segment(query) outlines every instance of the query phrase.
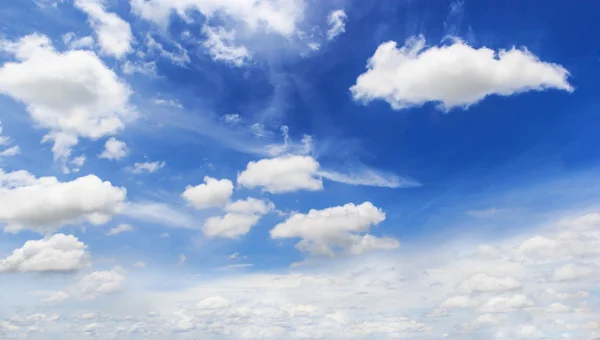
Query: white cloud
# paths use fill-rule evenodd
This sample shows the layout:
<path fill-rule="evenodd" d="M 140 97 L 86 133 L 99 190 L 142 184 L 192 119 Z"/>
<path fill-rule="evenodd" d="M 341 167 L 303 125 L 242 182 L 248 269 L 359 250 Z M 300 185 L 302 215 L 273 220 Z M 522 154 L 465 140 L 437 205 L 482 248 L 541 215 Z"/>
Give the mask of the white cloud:
<path fill-rule="evenodd" d="M 304 11 L 304 0 L 244 0 L 233 2 L 214 0 L 176 0 L 167 2 L 160 0 L 131 0 L 130 2 L 133 13 L 146 20 L 152 21 L 163 26 L 167 26 L 172 10 L 185 19 L 189 17 L 185 13 L 193 10 L 198 11 L 208 18 L 219 15 L 223 15 L 236 21 L 243 22 L 251 30 L 263 29 L 285 36 L 291 36 L 295 33 L 297 24 L 303 19 Z"/>
<path fill-rule="evenodd" d="M 18 62 L 6 62 L 0 69 L 0 92 L 24 103 L 35 125 L 50 130 L 42 141 L 55 141 L 52 149 L 56 159 L 66 159 L 70 154 L 72 147 L 77 144 L 79 136 L 95 140 L 107 135 L 112 135 L 124 128 L 125 124 L 136 116 L 128 102 L 131 89 L 91 51 L 74 50 L 62 53 L 55 51 L 49 39 L 42 35 L 34 34 L 26 36 L 15 42 L 1 41 L 0 48 L 10 53 L 16 58 Z"/>
<path fill-rule="evenodd" d="M 342 10 L 336 10 L 330 12 L 327 20 L 330 27 L 327 32 L 327 36 L 328 40 L 332 40 L 339 35 L 345 32 L 345 26 L 347 18 L 346 13 Z"/>
<path fill-rule="evenodd" d="M 138 262 L 133 265 L 138 268 L 143 268 L 147 267 L 147 264 L 144 262 Z"/>
<path fill-rule="evenodd" d="M 183 66 L 191 61 L 188 55 L 187 50 L 175 41 L 169 41 L 174 49 L 168 50 L 163 45 L 157 41 L 148 33 L 146 36 L 146 42 L 147 46 L 150 50 L 157 51 L 161 57 L 168 59 L 175 64 Z"/>
<path fill-rule="evenodd" d="M 350 204 L 319 210 L 311 210 L 306 214 L 296 213 L 292 215 L 285 221 L 276 225 L 270 232 L 271 238 L 275 239 L 288 238 L 302 238 L 296 246 L 299 250 L 321 255 L 334 255 L 333 247 L 339 247 L 356 254 L 379 249 L 395 249 L 400 245 L 396 240 L 389 238 L 378 238 L 368 234 L 364 235 L 359 234 L 368 232 L 371 226 L 376 225 L 385 220 L 385 213 L 376 207 L 370 202 L 365 202 L 359 205 Z"/>
<path fill-rule="evenodd" d="M 535 302 L 528 297 L 522 294 L 518 294 L 509 298 L 505 297 L 494 297 L 489 300 L 481 307 L 481 311 L 487 313 L 507 313 L 520 310 L 526 308 L 535 307 Z"/>
<path fill-rule="evenodd" d="M 133 231 L 133 227 L 131 225 L 127 224 L 119 224 L 119 225 L 115 227 L 110 229 L 106 234 L 107 236 L 111 236 L 116 235 L 120 233 Z"/>
<path fill-rule="evenodd" d="M 227 114 L 222 117 L 222 118 L 226 123 L 234 125 L 235 124 L 239 123 L 242 119 L 240 115 L 238 114 Z"/>
<path fill-rule="evenodd" d="M 70 164 L 74 165 L 75 167 L 79 168 L 83 166 L 86 160 L 86 156 L 85 155 L 81 155 L 81 156 L 76 157 L 71 160 Z"/>
<path fill-rule="evenodd" d="M 163 161 L 161 162 L 157 161 L 154 161 L 156 162 L 152 162 L 134 163 L 134 167 L 130 170 L 135 174 L 140 174 L 144 172 L 149 173 L 153 173 L 163 168 L 167 164 Z"/>
<path fill-rule="evenodd" d="M 352 185 L 360 185 L 393 188 L 398 188 L 417 187 L 422 185 L 418 182 L 407 178 L 403 178 L 392 174 L 388 174 L 380 172 L 367 168 L 364 168 L 359 171 L 347 174 L 345 174 L 333 171 L 319 171 L 319 175 L 324 178 L 332 181 Z"/>
<path fill-rule="evenodd" d="M 167 100 L 163 99 L 155 99 L 154 102 L 155 104 L 160 105 L 169 106 L 179 108 L 183 108 L 183 107 L 177 100 L 171 99 Z"/>
<path fill-rule="evenodd" d="M 424 37 L 414 37 L 407 40 L 403 47 L 397 48 L 396 42 L 391 41 L 381 44 L 368 62 L 368 70 L 359 76 L 351 90 L 355 100 L 366 103 L 378 99 L 386 100 L 395 110 L 422 105 L 428 102 L 440 103 L 443 110 L 448 110 L 455 107 L 467 107 L 480 101 L 490 95 L 508 96 L 527 91 L 540 91 L 553 88 L 573 92 L 573 88 L 568 82 L 569 72 L 560 65 L 543 62 L 526 49 L 515 49 L 495 51 L 484 47 L 476 49 L 457 39 L 450 45 L 426 47 Z"/>
<path fill-rule="evenodd" d="M 93 37 L 89 36 L 78 38 L 74 32 L 68 32 L 62 36 L 63 43 L 68 46 L 69 49 L 88 49 L 92 47 L 94 43 Z"/>
<path fill-rule="evenodd" d="M 202 310 L 215 310 L 227 308 L 230 306 L 230 301 L 225 298 L 221 296 L 212 296 L 198 302 L 195 307 Z"/>
<path fill-rule="evenodd" d="M 488 293 L 512 291 L 522 287 L 522 283 L 514 277 L 502 277 L 494 276 L 484 273 L 478 273 L 462 281 L 460 285 L 456 288 L 460 291 L 463 291 L 467 293 Z"/>
<path fill-rule="evenodd" d="M 323 186 L 321 178 L 316 175 L 319 168 L 319 163 L 310 156 L 297 156 L 291 155 L 268 159 L 264 159 L 254 162 L 249 162 L 246 169 L 239 174 L 237 179 L 237 183 L 242 186 L 250 188 L 260 187 L 265 191 L 273 193 L 282 193 L 300 190 L 308 190 L 312 191 L 321 190 Z"/>
<path fill-rule="evenodd" d="M 5 136 L 2 135 L 3 131 L 3 128 L 1 120 L 0 123 L 0 145 L 8 145 L 11 143 L 11 139 L 9 137 Z"/>
<path fill-rule="evenodd" d="M 69 299 L 70 295 L 63 291 L 56 291 L 49 295 L 47 298 L 43 299 L 44 302 L 53 303 L 57 302 L 56 303 L 64 301 Z"/>
<path fill-rule="evenodd" d="M 519 339 L 540 339 L 544 337 L 544 336 L 543 332 L 538 329 L 535 325 L 522 325 L 518 330 L 516 334 Z"/>
<path fill-rule="evenodd" d="M 186 200 L 193 206 L 198 209 L 203 209 L 213 207 L 219 207 L 225 205 L 231 197 L 233 190 L 233 183 L 227 179 L 218 180 L 205 175 L 204 182 L 206 183 L 195 186 L 187 186 L 185 191 L 183 192 L 182 197 Z"/>
<path fill-rule="evenodd" d="M 108 271 L 96 271 L 86 275 L 77 282 L 77 289 L 83 298 L 94 298 L 99 295 L 116 293 L 120 291 L 125 280 L 124 274 L 121 268 L 116 267 Z"/>
<path fill-rule="evenodd" d="M 468 296 L 462 296 L 458 295 L 460 296 L 455 296 L 451 297 L 446 300 L 441 304 L 440 304 L 439 308 L 447 309 L 458 308 L 471 308 L 476 306 L 480 303 L 478 301 Z"/>
<path fill-rule="evenodd" d="M 558 281 L 572 281 L 585 279 L 597 274 L 600 273 L 599 266 L 592 264 L 569 263 L 556 268 L 553 272 L 553 280 Z"/>
<path fill-rule="evenodd" d="M 137 203 L 132 203 L 128 204 L 122 213 L 125 215 L 138 220 L 164 225 L 169 227 L 190 228 L 194 228 L 196 223 L 193 217 L 167 204 L 154 202 L 141 202 Z"/>
<path fill-rule="evenodd" d="M 14 146 L 0 152 L 0 157 L 7 157 L 14 156 L 20 153 L 20 147 L 18 146 Z"/>
<path fill-rule="evenodd" d="M 6 173 L 0 170 L 0 223 L 7 223 L 5 230 L 14 232 L 24 229 L 30 229 L 38 231 L 45 231 L 54 230 L 64 225 L 84 220 L 97 225 L 107 223 L 114 214 L 120 212 L 126 196 L 126 189 L 113 186 L 110 182 L 104 181 L 94 175 L 88 175 L 69 182 L 60 182 L 56 177 L 42 177 L 38 178 L 25 171 Z"/>
<path fill-rule="evenodd" d="M 235 238 L 247 234 L 253 226 L 257 224 L 260 219 L 260 215 L 230 213 L 226 213 L 223 217 L 210 217 L 204 222 L 203 229 L 206 236 L 213 237 L 217 237 Z"/>
<path fill-rule="evenodd" d="M 246 47 L 240 45 L 236 45 L 235 40 L 235 30 L 228 31 L 222 27 L 218 27 L 216 28 L 205 25 L 202 30 L 203 34 L 206 36 L 206 40 L 204 41 L 203 45 L 208 51 L 214 61 L 221 61 L 232 64 L 239 67 L 241 66 L 251 58 L 250 54 Z"/>
<path fill-rule="evenodd" d="M 0 273 L 13 272 L 61 272 L 76 271 L 90 266 L 90 257 L 85 244 L 72 235 L 57 234 L 40 240 L 32 240 L 25 242 L 22 248 L 15 249 L 11 255 L 4 259 L 0 259 Z"/>
<path fill-rule="evenodd" d="M 133 36 L 130 25 L 124 20 L 114 13 L 106 11 L 103 0 L 75 0 L 74 5 L 81 10 L 85 12 L 88 16 L 91 26 L 94 30 L 103 53 L 109 55 L 120 58 L 133 51 L 132 46 Z"/>
<path fill-rule="evenodd" d="M 561 303 L 553 303 L 545 309 L 545 313 L 554 314 L 558 314 L 567 313 L 571 311 L 571 308 Z"/>
<path fill-rule="evenodd" d="M 258 214 L 263 215 L 275 209 L 275 207 L 273 203 L 266 200 L 257 199 L 255 198 L 249 197 L 243 200 L 238 200 L 234 202 L 228 203 L 225 208 L 226 211 L 234 213 L 251 214 Z"/>
<path fill-rule="evenodd" d="M 105 148 L 99 156 L 101 158 L 112 160 L 117 160 L 122 158 L 126 156 L 129 152 L 125 142 L 120 141 L 112 137 L 107 140 L 105 144 Z"/>

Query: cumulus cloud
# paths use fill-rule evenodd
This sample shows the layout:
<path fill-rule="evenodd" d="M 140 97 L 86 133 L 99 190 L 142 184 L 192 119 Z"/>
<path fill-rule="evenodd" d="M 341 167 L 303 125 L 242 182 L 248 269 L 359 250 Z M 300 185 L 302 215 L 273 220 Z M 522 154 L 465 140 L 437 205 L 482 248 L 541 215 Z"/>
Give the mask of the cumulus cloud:
<path fill-rule="evenodd" d="M 264 191 L 276 194 L 291 192 L 300 190 L 317 191 L 323 189 L 323 178 L 336 182 L 352 185 L 358 185 L 384 187 L 393 188 L 421 186 L 418 182 L 413 180 L 399 177 L 395 175 L 377 171 L 363 166 L 359 166 L 347 173 L 322 169 L 318 161 L 309 155 L 288 154 L 272 158 L 249 162 L 245 170 L 238 174 L 237 182 L 240 186 L 250 188 L 260 188 Z"/>
<path fill-rule="evenodd" d="M 196 308 L 203 310 L 215 310 L 227 308 L 230 306 L 230 301 L 227 299 L 221 296 L 212 296 L 207 298 L 200 301 L 196 304 Z"/>
<path fill-rule="evenodd" d="M 440 103 L 442 109 L 447 110 L 457 107 L 467 107 L 476 103 L 491 95 L 508 96 L 527 91 L 540 91 L 548 89 L 557 89 L 571 92 L 575 89 L 568 82 L 569 73 L 565 68 L 557 64 L 544 62 L 527 50 L 514 48 L 497 52 L 486 47 L 474 48 L 462 41 L 456 39 L 449 45 L 427 47 L 423 37 L 414 37 L 407 40 L 404 46 L 398 48 L 396 42 L 392 41 L 381 44 L 368 62 L 367 71 L 358 77 L 355 84 L 350 89 L 355 100 L 365 103 L 378 99 L 385 100 L 396 110 L 411 107 L 420 106 L 428 102 Z"/>
<path fill-rule="evenodd" d="M 552 278 L 556 281 L 573 281 L 585 279 L 589 278 L 600 273 L 600 267 L 594 264 L 570 263 L 558 267 L 554 270 Z"/>
<path fill-rule="evenodd" d="M 488 293 L 512 291 L 522 287 L 522 283 L 514 277 L 503 277 L 493 276 L 486 273 L 478 273 L 466 279 L 458 286 L 458 290 L 470 293 Z"/>
<path fill-rule="evenodd" d="M 297 249 L 315 254 L 331 256 L 335 254 L 333 248 L 338 247 L 349 251 L 355 254 L 381 249 L 396 249 L 399 245 L 398 241 L 390 238 L 378 238 L 369 234 L 360 235 L 369 231 L 370 227 L 380 223 L 385 220 L 385 213 L 376 207 L 370 202 L 365 202 L 359 205 L 350 203 L 345 205 L 319 210 L 310 210 L 307 214 L 297 213 L 293 214 L 285 221 L 276 225 L 270 232 L 271 238 L 275 239 L 292 238 L 301 238 L 300 242 L 296 245 Z"/>
<path fill-rule="evenodd" d="M 512 312 L 526 308 L 535 307 L 535 302 L 528 297 L 522 294 L 518 294 L 511 297 L 493 297 L 488 301 L 481 307 L 481 311 L 487 313 L 507 313 Z"/>
<path fill-rule="evenodd" d="M 56 159 L 67 159 L 72 147 L 78 143 L 78 138 L 83 137 L 95 140 L 105 136 L 114 134 L 124 128 L 125 124 L 136 116 L 129 103 L 130 88 L 91 51 L 73 50 L 61 53 L 56 51 L 47 36 L 32 33 L 15 42 L 1 41 L 0 48 L 14 56 L 17 62 L 7 62 L 0 67 L 0 92 L 26 104 L 28 113 L 37 127 L 50 130 L 42 140 L 55 142 L 52 149 Z"/>
<path fill-rule="evenodd" d="M 163 26 L 168 25 L 171 13 L 175 11 L 180 17 L 189 18 L 186 14 L 190 11 L 197 11 L 209 18 L 219 15 L 223 15 L 235 21 L 242 22 L 252 31 L 261 29 L 288 37 L 292 36 L 296 31 L 296 26 L 303 18 L 305 5 L 303 0 L 246 0 L 231 2 L 216 0 L 179 0 L 175 1 L 149 0 L 130 0 L 132 12 L 143 19 L 151 21 Z"/>
<path fill-rule="evenodd" d="M 2 151 L 0 151 L 0 157 L 9 157 L 14 156 L 20 153 L 20 147 L 18 146 L 13 146 L 11 147 L 6 149 Z"/>
<path fill-rule="evenodd" d="M 106 141 L 104 150 L 98 157 L 111 160 L 117 160 L 122 158 L 126 156 L 129 152 L 125 142 L 116 139 L 112 137 Z"/>
<path fill-rule="evenodd" d="M 76 271 L 90 266 L 90 257 L 85 244 L 72 235 L 57 234 L 40 240 L 31 240 L 26 242 L 21 248 L 15 249 L 11 255 L 4 259 L 0 259 L 0 273 L 15 272 L 63 272 Z M 55 296 L 51 299 L 54 301 L 60 298 L 60 296 Z"/>
<path fill-rule="evenodd" d="M 249 162 L 245 170 L 238 174 L 237 183 L 242 186 L 250 188 L 262 187 L 264 191 L 274 193 L 282 193 L 300 190 L 307 190 L 314 191 L 323 189 L 322 179 L 316 174 L 319 168 L 319 163 L 310 156 L 301 156 L 291 155 L 268 159 L 264 159 L 254 162 Z"/>
<path fill-rule="evenodd" d="M 153 173 L 163 168 L 167 164 L 163 161 L 161 162 L 157 161 L 154 161 L 156 162 L 148 162 L 138 163 L 136 162 L 131 170 L 133 174 L 140 174 L 145 172 L 148 173 Z"/>
<path fill-rule="evenodd" d="M 218 237 L 235 238 L 247 234 L 252 227 L 257 224 L 260 219 L 260 215 L 248 214 L 244 214 L 228 213 L 221 217 L 210 217 L 204 222 L 203 229 L 205 235 L 211 237 L 220 236 Z"/>
<path fill-rule="evenodd" d="M 124 20 L 114 13 L 106 11 L 103 0 L 75 0 L 74 5 L 88 15 L 89 21 L 91 26 L 94 30 L 103 53 L 109 55 L 119 58 L 133 51 L 132 46 L 133 36 L 130 25 Z"/>
<path fill-rule="evenodd" d="M 235 213 L 252 214 L 256 213 L 257 214 L 263 215 L 275 209 L 275 207 L 273 203 L 266 200 L 258 199 L 252 197 L 248 197 L 248 198 L 229 203 L 226 205 L 225 210 L 229 212 Z"/>
<path fill-rule="evenodd" d="M 98 225 L 108 222 L 113 215 L 121 211 L 126 197 L 126 189 L 113 186 L 110 182 L 104 181 L 94 175 L 89 175 L 66 182 L 60 182 L 56 177 L 43 177 L 37 178 L 24 170 L 8 173 L 0 170 L 0 223 L 8 224 L 5 230 L 14 232 L 24 229 L 29 229 L 42 232 L 56 229 L 66 224 L 84 221 Z"/>
<path fill-rule="evenodd" d="M 129 232 L 133 231 L 133 227 L 131 225 L 127 224 L 119 224 L 119 225 L 115 227 L 110 229 L 106 234 L 108 236 L 112 236 L 125 232 Z"/>
<path fill-rule="evenodd" d="M 345 27 L 347 16 L 344 10 L 335 10 L 330 12 L 327 20 L 330 27 L 327 32 L 327 36 L 328 40 L 332 40 L 339 35 L 345 32 Z"/>
<path fill-rule="evenodd" d="M 81 294 L 81 297 L 91 299 L 95 298 L 100 295 L 107 294 L 112 294 L 121 291 L 124 282 L 126 278 L 121 267 L 116 267 L 108 271 L 96 271 L 84 276 L 77 282 L 76 287 L 77 291 Z"/>
<path fill-rule="evenodd" d="M 237 238 L 248 233 L 259 221 L 262 215 L 267 214 L 275 208 L 273 203 L 267 201 L 250 197 L 246 199 L 228 203 L 224 208 L 227 213 L 221 217 L 217 216 L 208 218 L 204 223 L 203 228 L 205 235 L 212 237 L 216 237 Z"/>
<path fill-rule="evenodd" d="M 181 196 L 197 209 L 204 209 L 212 207 L 220 207 L 226 204 L 229 200 L 233 192 L 233 183 L 227 179 L 218 180 L 205 175 L 204 179 L 204 183 L 196 186 L 188 186 Z"/>
<path fill-rule="evenodd" d="M 206 36 L 206 40 L 202 44 L 208 51 L 213 60 L 217 61 L 221 61 L 232 64 L 239 67 L 243 65 L 250 58 L 250 54 L 246 47 L 240 45 L 236 45 L 235 40 L 235 30 L 227 30 L 222 27 L 215 28 L 205 25 L 202 30 L 203 34 Z"/>
<path fill-rule="evenodd" d="M 74 32 L 67 32 L 62 37 L 63 43 L 69 47 L 69 49 L 88 49 L 92 47 L 95 41 L 94 41 L 93 37 L 89 36 L 85 36 L 80 38 L 78 38 Z"/>
<path fill-rule="evenodd" d="M 67 293 L 63 291 L 58 291 L 51 293 L 48 297 L 43 299 L 44 302 L 52 303 L 56 303 L 64 301 L 69 299 L 70 295 Z"/>

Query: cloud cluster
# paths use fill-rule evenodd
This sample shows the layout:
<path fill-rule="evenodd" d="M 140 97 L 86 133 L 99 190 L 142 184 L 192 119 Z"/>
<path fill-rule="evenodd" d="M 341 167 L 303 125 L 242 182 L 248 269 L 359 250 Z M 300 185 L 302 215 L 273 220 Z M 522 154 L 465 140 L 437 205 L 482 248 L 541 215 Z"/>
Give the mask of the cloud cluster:
<path fill-rule="evenodd" d="M 85 244 L 72 235 L 57 234 L 40 240 L 27 241 L 21 248 L 15 249 L 11 255 L 4 259 L 0 259 L 0 273 L 15 272 L 63 272 L 76 271 L 90 266 L 90 257 Z M 57 296 L 52 299 L 54 300 L 61 298 Z"/>
<path fill-rule="evenodd" d="M 334 256 L 334 248 L 340 248 L 354 254 L 360 254 L 376 250 L 398 248 L 399 242 L 391 238 L 379 238 L 368 234 L 360 235 L 369 231 L 372 225 L 376 225 L 385 220 L 385 214 L 370 202 L 365 202 L 359 205 L 355 205 L 351 203 L 341 206 L 318 210 L 311 210 L 306 214 L 296 213 L 292 215 L 285 221 L 275 226 L 270 232 L 271 238 L 275 239 L 290 238 L 300 238 L 301 240 L 296 246 L 299 250 L 309 252 L 313 254 Z"/>
<path fill-rule="evenodd" d="M 84 221 L 98 225 L 108 222 L 112 216 L 122 210 L 126 195 L 126 189 L 114 186 L 109 182 L 103 181 L 95 175 L 89 175 L 66 182 L 60 182 L 56 177 L 43 177 L 37 178 L 24 170 L 7 173 L 0 170 L 0 223 L 6 223 L 5 231 L 15 232 L 24 229 L 29 229 L 40 232 L 56 230 L 64 225 Z"/>
<path fill-rule="evenodd" d="M 28 112 L 35 125 L 50 130 L 43 140 L 55 142 L 52 149 L 56 159 L 65 159 L 70 155 L 72 147 L 77 144 L 79 136 L 95 140 L 105 136 L 114 134 L 124 128 L 125 124 L 136 116 L 129 102 L 131 88 L 123 81 L 91 51 L 75 50 L 60 52 L 55 50 L 49 38 L 43 35 L 34 34 L 23 37 L 16 42 L 4 41 L 0 42 L 0 48 L 14 57 L 17 61 L 4 63 L 0 68 L 0 93 L 7 95 L 25 104 Z"/>
<path fill-rule="evenodd" d="M 368 61 L 367 71 L 358 77 L 355 84 L 350 89 L 355 100 L 365 103 L 375 100 L 385 100 L 394 109 L 417 107 L 429 102 L 439 103 L 444 111 L 457 107 L 468 107 L 491 95 L 507 96 L 528 91 L 540 91 L 548 89 L 557 89 L 571 92 L 575 89 L 568 82 L 569 73 L 565 68 L 557 64 L 544 62 L 527 50 L 514 48 L 497 52 L 486 47 L 474 48 L 462 41 L 456 39 L 452 44 L 427 47 L 424 37 L 409 38 L 401 48 L 393 41 L 382 43 Z"/>

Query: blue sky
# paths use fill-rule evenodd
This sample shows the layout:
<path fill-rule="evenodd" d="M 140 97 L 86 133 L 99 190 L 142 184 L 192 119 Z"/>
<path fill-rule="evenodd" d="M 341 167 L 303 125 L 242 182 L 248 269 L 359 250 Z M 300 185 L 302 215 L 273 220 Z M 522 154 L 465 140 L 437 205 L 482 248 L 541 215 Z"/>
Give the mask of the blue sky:
<path fill-rule="evenodd" d="M 595 3 L 446 1 L 176 0 L 10 0 L 0 10 L 0 225 L 0 307 L 0 337 L 33 339 L 94 337 L 101 339 L 240 338 L 595 339 L 600 337 L 597 283 L 600 279 L 599 150 L 597 91 L 600 67 Z"/>

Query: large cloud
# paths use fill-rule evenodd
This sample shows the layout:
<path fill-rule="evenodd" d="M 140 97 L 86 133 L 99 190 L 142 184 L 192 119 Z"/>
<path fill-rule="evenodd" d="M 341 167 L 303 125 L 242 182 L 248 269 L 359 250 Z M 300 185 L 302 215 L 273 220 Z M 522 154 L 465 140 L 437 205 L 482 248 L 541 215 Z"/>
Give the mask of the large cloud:
<path fill-rule="evenodd" d="M 50 237 L 39 240 L 26 241 L 22 248 L 15 249 L 11 255 L 4 259 L 0 259 L 0 273 L 7 272 L 60 272 L 75 271 L 86 267 L 90 265 L 90 260 L 86 245 L 75 237 L 71 235 L 57 234 Z"/>
<path fill-rule="evenodd" d="M 87 221 L 93 224 L 103 224 L 109 221 L 112 215 L 120 211 L 126 197 L 126 189 L 113 186 L 110 182 L 104 181 L 94 175 L 88 175 L 69 182 L 60 182 L 56 177 L 43 177 L 37 178 L 24 170 L 8 173 L 0 170 L 0 223 L 9 224 L 4 230 L 17 231 L 24 229 L 30 229 L 42 232 L 54 230 L 66 224 Z"/>
<path fill-rule="evenodd" d="M 288 154 L 272 158 L 249 162 L 245 170 L 238 174 L 237 183 L 243 187 L 252 188 L 260 188 L 264 191 L 277 194 L 302 190 L 317 191 L 323 189 L 323 179 L 350 185 L 360 185 L 393 188 L 420 186 L 418 182 L 391 174 L 377 171 L 364 166 L 359 166 L 347 173 L 323 169 L 318 161 L 314 157 L 303 155 L 292 155 Z"/>
<path fill-rule="evenodd" d="M 507 96 L 532 90 L 539 91 L 553 88 L 570 92 L 574 90 L 567 80 L 569 72 L 560 65 L 543 62 L 537 57 L 525 49 L 515 49 L 495 51 L 484 47 L 476 49 L 461 41 L 455 41 L 449 45 L 427 47 L 423 37 L 414 37 L 408 40 L 403 47 L 398 48 L 396 42 L 392 41 L 381 44 L 368 62 L 367 71 L 359 76 L 351 90 L 354 99 L 365 103 L 379 99 L 387 101 L 394 109 L 399 109 L 422 105 L 427 102 L 440 103 L 443 109 L 447 110 L 456 107 L 467 107 L 480 101 L 492 94 Z"/>
<path fill-rule="evenodd" d="M 378 238 L 369 234 L 359 235 L 369 231 L 370 227 L 378 224 L 385 220 L 385 214 L 370 202 L 365 202 L 359 205 L 350 203 L 345 205 L 319 210 L 310 210 L 307 214 L 295 213 L 285 221 L 275 226 L 270 232 L 272 239 L 293 238 L 302 238 L 296 246 L 299 250 L 321 255 L 334 255 L 334 247 L 339 247 L 355 254 L 381 249 L 396 249 L 399 245 L 398 241 L 390 238 Z"/>
<path fill-rule="evenodd" d="M 264 159 L 254 162 L 249 162 L 246 169 L 239 174 L 237 180 L 238 184 L 249 188 L 262 187 L 265 191 L 273 193 L 281 193 L 302 190 L 321 190 L 323 186 L 321 178 L 317 173 L 319 169 L 319 163 L 310 156 L 303 156 L 291 155 L 268 159 Z"/>
<path fill-rule="evenodd" d="M 210 18 L 219 15 L 223 15 L 237 22 L 242 22 L 252 30 L 264 29 L 285 36 L 292 36 L 296 31 L 296 25 L 303 19 L 304 11 L 304 0 L 243 0 L 239 1 L 203 0 L 175 0 L 171 1 L 153 0 L 131 0 L 130 2 L 133 13 L 144 19 L 149 20 L 161 25 L 167 25 L 172 11 L 187 19 L 186 11 L 197 11 Z"/>
<path fill-rule="evenodd" d="M 200 184 L 196 186 L 188 186 L 182 194 L 182 197 L 186 200 L 193 206 L 198 209 L 203 209 L 213 207 L 219 207 L 225 205 L 231 197 L 233 190 L 233 183 L 227 179 L 218 180 L 205 175 L 204 180 L 205 184 Z"/>
<path fill-rule="evenodd" d="M 88 15 L 90 23 L 96 34 L 102 51 L 104 53 L 120 58 L 128 53 L 133 51 L 131 44 L 133 40 L 133 36 L 130 25 L 124 20 L 114 13 L 106 11 L 103 0 L 75 0 L 74 4 Z"/>
<path fill-rule="evenodd" d="M 77 50 L 57 53 L 47 36 L 32 33 L 15 42 L 2 42 L 0 46 L 3 50 L 13 55 L 17 61 L 4 63 L 0 69 L 0 92 L 24 103 L 36 126 L 50 130 L 43 140 L 54 140 L 53 152 L 56 158 L 66 158 L 80 137 L 95 139 L 114 134 L 123 129 L 127 121 L 134 118 L 135 114 L 129 104 L 130 88 L 91 51 Z"/>

